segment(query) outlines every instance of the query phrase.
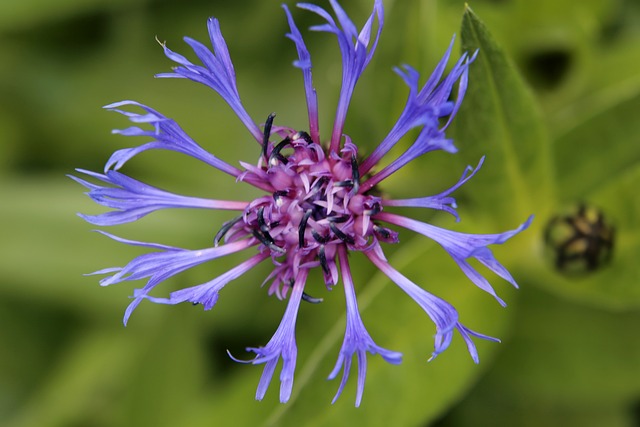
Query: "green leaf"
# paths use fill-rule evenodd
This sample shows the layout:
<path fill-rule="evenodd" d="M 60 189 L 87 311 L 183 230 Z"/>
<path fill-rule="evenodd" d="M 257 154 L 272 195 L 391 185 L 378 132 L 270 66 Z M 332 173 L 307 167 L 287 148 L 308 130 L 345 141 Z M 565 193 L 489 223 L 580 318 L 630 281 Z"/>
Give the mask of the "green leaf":
<path fill-rule="evenodd" d="M 0 30 L 12 30 L 24 28 L 24 27 L 31 28 L 35 25 L 58 20 L 84 13 L 89 14 L 93 12 L 107 10 L 115 6 L 121 6 L 129 3 L 122 0 L 62 0 L 54 3 L 44 0 L 28 0 L 19 2 L 0 2 Z"/>
<path fill-rule="evenodd" d="M 483 168 L 470 185 L 473 190 L 472 199 L 478 205 L 478 209 L 502 222 L 507 219 L 521 221 L 533 212 L 540 213 L 549 208 L 552 197 L 552 176 L 548 137 L 534 98 L 511 62 L 476 15 L 467 6 L 463 16 L 461 32 L 462 50 L 471 54 L 478 51 L 476 61 L 470 66 L 468 91 L 455 122 L 456 140 L 463 159 L 473 165 L 484 153 L 488 157 Z"/>
<path fill-rule="evenodd" d="M 93 329 L 78 336 L 65 350 L 63 355 L 41 379 L 39 387 L 19 409 L 18 413 L 3 425 L 13 427 L 87 425 L 107 425 L 130 426 L 151 425 L 168 427 L 178 425 L 199 394 L 204 375 L 204 355 L 200 351 L 199 329 L 194 327 L 193 319 L 186 322 L 174 316 L 170 320 L 156 324 L 152 331 L 147 325 L 141 328 Z"/>
<path fill-rule="evenodd" d="M 555 95 L 555 108 L 548 106 L 547 119 L 553 138 L 562 140 L 566 135 L 587 122 L 602 115 L 608 111 L 638 96 L 640 89 L 640 71 L 637 66 L 640 60 L 640 47 L 634 38 L 613 39 L 603 46 L 597 45 L 591 49 L 589 58 L 581 63 L 574 66 L 576 74 L 572 80 L 575 94 L 561 96 Z"/>
<path fill-rule="evenodd" d="M 138 335 L 138 341 L 132 351 L 132 365 L 123 386 L 122 395 L 116 410 L 109 417 L 113 425 L 124 426 L 164 426 L 169 427 L 182 424 L 185 412 L 190 411 L 194 403 L 200 395 L 202 387 L 206 379 L 208 356 L 203 350 L 203 335 L 198 323 L 199 319 L 194 316 L 177 316 L 173 312 L 171 316 L 164 316 L 164 321 L 154 324 L 152 331 L 147 324 L 139 328 L 128 328 L 120 333 L 130 335 Z"/>
<path fill-rule="evenodd" d="M 508 396 L 511 403 L 520 407 L 542 405 L 583 407 L 586 413 L 591 408 L 596 410 L 634 402 L 640 392 L 640 344 L 635 326 L 640 324 L 640 312 L 614 313 L 594 309 L 571 303 L 534 288 L 522 290 L 520 309 L 515 319 L 514 332 L 490 370 L 474 392 L 472 399 L 484 396 L 488 402 Z"/>
<path fill-rule="evenodd" d="M 630 427 L 636 425 L 631 405 L 622 403 L 612 404 L 592 404 L 588 405 L 560 403 L 545 399 L 523 399 L 519 396 L 496 389 L 490 390 L 483 389 L 473 393 L 446 418 L 443 424 L 449 427 L 465 427 L 479 424 L 484 421 L 495 420 L 497 415 L 503 425 L 523 427 L 537 427 L 543 425 L 547 427 L 564 427 L 569 426 L 592 427 Z"/>
<path fill-rule="evenodd" d="M 588 115 L 582 123 L 560 137 L 554 146 L 558 169 L 559 198 L 564 201 L 574 201 L 588 198 L 593 192 L 608 185 L 640 162 L 640 145 L 637 141 L 640 137 L 640 124 L 637 119 L 637 112 L 640 108 L 640 84 L 634 88 L 633 96 L 629 98 L 629 92 L 625 92 L 625 97 L 603 112 L 590 117 Z"/>
<path fill-rule="evenodd" d="M 99 410 L 101 401 L 115 387 L 123 382 L 122 371 L 130 366 L 132 337 L 107 331 L 93 330 L 91 334 L 87 333 L 66 347 L 64 355 L 47 376 L 42 376 L 40 386 L 20 408 L 17 414 L 3 425 L 9 427 L 80 425 L 86 424 L 74 424 L 80 417 L 87 416 L 86 420 L 90 420 L 90 412 Z"/>
<path fill-rule="evenodd" d="M 583 115 L 583 121 L 561 136 L 553 146 L 558 169 L 557 173 L 560 199 L 566 202 L 586 199 L 595 191 L 607 185 L 637 165 L 640 160 L 640 145 L 637 141 L 640 137 L 640 124 L 636 118 L 640 105 L 640 84 L 620 86 L 625 92 L 612 93 L 616 98 L 607 109 L 592 115 L 587 111 Z M 592 100 L 592 104 L 599 100 Z M 609 93 L 614 92 L 615 87 Z"/>

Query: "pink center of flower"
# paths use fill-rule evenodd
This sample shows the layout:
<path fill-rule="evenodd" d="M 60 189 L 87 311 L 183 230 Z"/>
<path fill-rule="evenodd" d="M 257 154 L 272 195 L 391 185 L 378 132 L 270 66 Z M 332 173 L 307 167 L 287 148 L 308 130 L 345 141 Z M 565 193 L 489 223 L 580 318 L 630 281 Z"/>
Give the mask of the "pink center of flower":
<path fill-rule="evenodd" d="M 265 127 L 265 142 L 262 154 L 257 166 L 245 165 L 247 171 L 239 178 L 266 181 L 273 189 L 273 193 L 256 199 L 248 205 L 242 216 L 226 224 L 215 239 L 219 240 L 225 233 L 227 241 L 250 235 L 255 237 L 271 255 L 277 267 L 271 277 L 275 278 L 272 291 L 280 284 L 289 285 L 300 267 L 309 268 L 320 266 L 324 274 L 326 285 L 337 283 L 338 271 L 335 261 L 338 245 L 347 245 L 350 250 L 364 250 L 372 244 L 372 237 L 378 240 L 396 242 L 398 237 L 395 233 L 374 223 L 370 218 L 382 210 L 380 198 L 369 194 L 358 194 L 360 180 L 357 161 L 357 148 L 348 139 L 340 153 L 326 153 L 323 147 L 313 141 L 307 133 L 281 130 L 285 138 L 276 145 L 268 141 L 269 121 Z"/>

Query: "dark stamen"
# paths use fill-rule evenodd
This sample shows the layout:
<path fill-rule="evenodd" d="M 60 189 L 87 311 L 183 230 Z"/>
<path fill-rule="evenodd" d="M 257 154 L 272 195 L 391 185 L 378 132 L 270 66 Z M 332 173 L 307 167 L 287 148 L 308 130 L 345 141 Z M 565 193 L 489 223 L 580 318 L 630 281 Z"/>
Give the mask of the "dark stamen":
<path fill-rule="evenodd" d="M 286 252 L 286 250 L 285 249 L 278 246 L 275 243 L 270 245 L 269 246 L 270 249 L 280 253 L 281 254 L 285 254 Z"/>
<path fill-rule="evenodd" d="M 304 247 L 305 233 L 308 220 L 311 215 L 313 211 L 310 209 L 308 209 L 301 220 L 298 231 L 299 233 L 299 247 L 302 248 Z"/>
<path fill-rule="evenodd" d="M 383 227 L 381 227 L 376 224 L 374 224 L 373 227 L 374 232 L 380 235 L 384 238 L 386 239 L 390 237 L 391 234 L 390 234 L 389 230 Z"/>
<path fill-rule="evenodd" d="M 323 299 L 321 298 L 316 298 L 312 297 L 305 292 L 304 291 L 301 298 L 305 301 L 313 304 L 317 304 L 323 302 Z"/>
<path fill-rule="evenodd" d="M 349 215 L 342 215 L 340 216 L 335 216 L 327 217 L 326 219 L 331 223 L 343 223 L 347 221 L 350 217 Z"/>
<path fill-rule="evenodd" d="M 254 229 L 252 232 L 253 236 L 257 238 L 264 245 L 269 247 L 269 246 L 274 244 L 273 238 L 269 235 L 268 236 L 270 237 L 268 237 L 259 231 Z"/>
<path fill-rule="evenodd" d="M 330 222 L 329 224 L 330 228 L 336 236 L 337 237 L 341 240 L 349 244 L 354 244 L 355 240 L 350 236 L 341 231 L 334 222 Z"/>
<path fill-rule="evenodd" d="M 307 132 L 303 131 L 299 131 L 298 133 L 299 137 L 305 140 L 308 144 L 312 144 L 313 142 L 312 138 L 310 136 Z"/>
<path fill-rule="evenodd" d="M 261 235 L 263 236 L 265 240 L 271 244 L 274 244 L 275 242 L 275 241 L 268 231 L 261 231 Z"/>
<path fill-rule="evenodd" d="M 272 164 L 275 159 L 276 159 L 280 160 L 283 164 L 287 164 L 288 162 L 289 161 L 285 157 L 280 154 L 280 152 L 285 146 L 290 145 L 291 140 L 288 136 L 275 146 L 271 153 L 269 157 L 269 164 Z"/>
<path fill-rule="evenodd" d="M 352 173 L 353 189 L 353 193 L 357 193 L 359 186 L 360 174 L 359 172 L 357 160 L 355 154 L 352 154 L 351 161 Z"/>
<path fill-rule="evenodd" d="M 275 113 L 271 113 L 268 117 L 265 123 L 264 128 L 262 152 L 262 156 L 263 156 L 266 161 L 267 159 L 267 149 L 271 132 L 271 130 L 273 123 L 274 119 L 276 115 Z"/>
<path fill-rule="evenodd" d="M 264 206 L 263 206 L 261 207 L 260 207 L 257 213 L 258 224 L 263 234 L 271 236 L 269 234 L 270 228 L 266 223 L 266 222 L 264 218 Z"/>
<path fill-rule="evenodd" d="M 322 269 L 325 273 L 325 274 L 329 274 L 330 272 L 327 262 L 327 260 L 325 250 L 325 246 L 321 245 L 319 250 L 319 254 L 318 255 Z"/>
<path fill-rule="evenodd" d="M 284 197 L 288 197 L 289 193 L 289 191 L 285 191 L 275 191 L 273 194 L 273 199 L 277 206 L 281 206 L 281 204 L 284 203 L 280 200 Z"/>
<path fill-rule="evenodd" d="M 367 210 L 364 211 L 365 214 L 369 216 L 372 216 L 377 214 L 381 212 L 382 210 L 382 209 L 379 203 L 375 203 L 371 209 Z"/>
<path fill-rule="evenodd" d="M 289 195 L 289 191 L 287 190 L 281 190 L 279 191 L 275 191 L 273 194 L 274 200 L 276 200 L 276 201 L 281 197 L 285 197 Z"/>
<path fill-rule="evenodd" d="M 354 182 L 350 179 L 349 180 L 339 181 L 334 183 L 334 186 L 337 187 L 352 187 L 354 186 Z"/>
<path fill-rule="evenodd" d="M 310 188 L 309 192 L 308 194 L 312 195 L 318 192 L 322 187 L 324 185 L 328 182 L 329 178 L 325 176 L 320 176 L 314 183 Z"/>
<path fill-rule="evenodd" d="M 252 232 L 253 236 L 259 240 L 263 244 L 270 249 L 283 254 L 287 251 L 284 249 L 276 245 L 272 237 L 268 233 L 264 234 L 260 233 L 259 231 L 254 229 Z"/>
<path fill-rule="evenodd" d="M 235 224 L 242 220 L 242 215 L 239 216 L 229 221 L 225 222 L 217 233 L 214 238 L 214 245 L 217 246 L 222 238 L 224 237 Z"/>
<path fill-rule="evenodd" d="M 317 242 L 323 244 L 327 243 L 330 239 L 330 236 L 322 236 L 314 229 L 311 230 L 312 235 Z"/>

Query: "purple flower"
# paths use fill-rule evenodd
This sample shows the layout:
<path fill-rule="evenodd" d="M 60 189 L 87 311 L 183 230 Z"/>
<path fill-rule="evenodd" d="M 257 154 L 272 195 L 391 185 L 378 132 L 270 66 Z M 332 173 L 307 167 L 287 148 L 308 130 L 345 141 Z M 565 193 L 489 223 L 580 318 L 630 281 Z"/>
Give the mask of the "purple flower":
<path fill-rule="evenodd" d="M 457 112 L 466 92 L 468 68 L 476 57 L 463 54 L 446 77 L 444 73 L 454 41 L 431 76 L 421 88 L 419 72 L 408 66 L 395 70 L 409 87 L 407 103 L 394 125 L 370 156 L 361 159 L 357 146 L 344 131 L 347 112 L 356 83 L 371 60 L 383 27 L 383 1 L 375 0 L 373 11 L 360 31 L 335 0 L 330 0 L 335 17 L 318 6 L 303 3 L 298 6 L 318 15 L 323 23 L 310 29 L 335 34 L 342 56 L 342 85 L 329 141 L 321 139 L 310 54 L 288 8 L 283 6 L 290 29 L 287 37 L 293 41 L 299 57 L 293 65 L 302 70 L 309 122 L 308 132 L 274 124 L 275 114 L 269 115 L 261 129 L 244 108 L 237 88 L 234 68 L 217 20 L 213 18 L 207 21 L 212 49 L 193 39 L 185 38 L 202 65 L 195 64 L 163 45 L 166 56 L 177 64 L 172 72 L 157 75 L 166 78 L 184 78 L 210 87 L 226 101 L 257 142 L 258 162 L 232 166 L 207 151 L 184 132 L 176 122 L 147 106 L 128 100 L 104 107 L 127 117 L 134 126 L 113 132 L 126 136 L 144 136 L 148 142 L 135 147 L 116 151 L 106 163 L 103 174 L 77 169 L 80 173 L 97 182 L 71 177 L 89 190 L 87 194 L 99 204 L 113 210 L 100 215 L 80 215 L 90 223 L 102 226 L 129 223 L 160 209 L 173 208 L 219 209 L 237 211 L 237 217 L 221 225 L 212 247 L 194 250 L 128 240 L 102 233 L 122 243 L 150 248 L 156 250 L 137 257 L 123 267 L 103 269 L 92 274 L 107 274 L 101 282 L 104 286 L 131 280 L 148 279 L 144 288 L 136 289 L 124 318 L 125 325 L 134 309 L 144 300 L 162 304 L 194 303 L 209 311 L 217 302 L 222 287 L 268 259 L 273 267 L 265 282 L 270 284 L 268 293 L 289 301 L 282 320 L 272 339 L 263 347 L 247 347 L 256 357 L 244 362 L 265 365 L 255 398 L 263 399 L 281 357 L 282 361 L 280 400 L 286 403 L 292 392 L 297 353 L 295 327 L 301 301 L 320 303 L 304 291 L 310 269 L 321 270 L 328 290 L 341 283 L 345 292 L 347 316 L 344 340 L 331 379 L 344 372 L 334 400 L 341 394 L 349 376 L 354 355 L 358 365 L 356 407 L 362 402 L 368 353 L 377 354 L 391 364 L 401 363 L 401 354 L 379 346 L 372 340 L 360 316 L 348 258 L 349 253 L 360 252 L 424 310 L 437 327 L 431 359 L 448 347 L 456 330 L 464 338 L 473 361 L 479 362 L 473 338 L 498 341 L 464 327 L 454 307 L 415 284 L 387 263 L 382 244 L 399 242 L 398 233 L 389 226 L 405 228 L 427 236 L 442 246 L 475 285 L 494 296 L 504 306 L 489 282 L 468 263 L 472 257 L 515 286 L 513 277 L 494 257 L 488 246 L 502 243 L 529 226 L 531 218 L 514 230 L 498 234 L 474 235 L 450 231 L 391 212 L 396 207 L 426 208 L 448 212 L 459 221 L 452 193 L 472 178 L 482 165 L 483 158 L 475 169 L 468 167 L 456 184 L 437 195 L 405 199 L 381 199 L 375 189 L 395 172 L 423 154 L 440 149 L 453 154 L 458 150 L 444 134 Z M 186 154 L 230 175 L 231 179 L 264 190 L 264 195 L 250 201 L 218 200 L 173 194 L 117 172 L 129 159 L 147 150 L 173 150 Z M 170 277 L 195 266 L 237 252 L 247 252 L 247 260 L 206 283 L 171 292 L 167 297 L 153 295 L 157 286 Z M 418 137 L 406 151 L 377 172 L 372 171 L 404 135 L 416 128 Z"/>

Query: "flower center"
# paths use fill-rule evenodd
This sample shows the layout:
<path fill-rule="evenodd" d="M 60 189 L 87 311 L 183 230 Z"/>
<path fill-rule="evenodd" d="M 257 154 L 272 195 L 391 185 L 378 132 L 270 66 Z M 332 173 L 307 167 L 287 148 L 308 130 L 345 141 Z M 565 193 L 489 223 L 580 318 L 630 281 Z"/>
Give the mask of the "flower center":
<path fill-rule="evenodd" d="M 270 184 L 275 190 L 270 198 L 262 198 L 255 201 L 245 214 L 244 224 L 251 229 L 253 235 L 272 251 L 274 256 L 295 251 L 301 255 L 301 262 L 318 261 L 328 275 L 327 256 L 333 258 L 336 244 L 346 244 L 355 248 L 365 247 L 373 229 L 369 217 L 380 211 L 380 202 L 376 197 L 358 194 L 359 177 L 355 146 L 346 147 L 340 154 L 326 154 L 321 146 L 317 144 L 304 132 L 295 132 L 273 147 L 268 156 L 263 156 L 261 168 Z"/>
<path fill-rule="evenodd" d="M 299 267 L 311 268 L 320 265 L 327 285 L 336 284 L 338 273 L 335 261 L 338 245 L 347 245 L 350 250 L 362 251 L 370 246 L 373 239 L 393 242 L 397 241 L 397 234 L 376 224 L 370 218 L 382 210 L 380 198 L 366 193 L 358 193 L 360 181 L 357 158 L 357 147 L 348 140 L 339 153 L 327 152 L 304 131 L 280 130 L 283 140 L 276 144 L 269 142 L 268 138 L 271 128 L 269 120 L 265 127 L 265 140 L 261 156 L 257 166 L 246 165 L 247 170 L 240 180 L 247 177 L 267 183 L 273 188 L 272 194 L 255 199 L 245 210 L 241 216 L 225 224 L 216 237 L 216 241 L 226 234 L 226 240 L 235 240 L 249 235 L 257 239 L 263 246 L 262 250 L 269 250 L 274 261 L 283 267 L 281 271 L 297 271 Z"/>

